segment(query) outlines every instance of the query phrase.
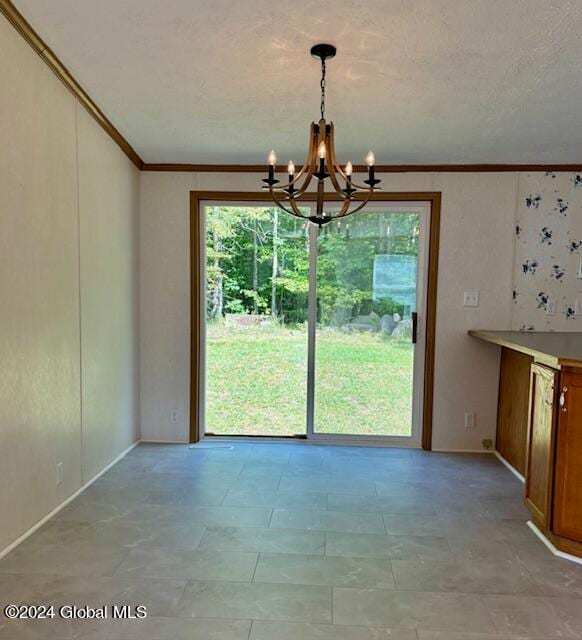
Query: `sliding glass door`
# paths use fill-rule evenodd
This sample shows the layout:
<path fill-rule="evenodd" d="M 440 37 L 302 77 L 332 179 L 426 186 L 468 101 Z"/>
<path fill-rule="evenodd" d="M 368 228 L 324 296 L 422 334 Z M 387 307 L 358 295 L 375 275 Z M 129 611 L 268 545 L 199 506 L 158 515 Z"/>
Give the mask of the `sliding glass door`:
<path fill-rule="evenodd" d="M 414 381 L 415 359 L 420 301 L 418 279 L 421 272 L 423 219 L 420 211 L 403 211 L 399 208 L 370 210 L 325 228 L 318 234 L 315 263 L 317 316 L 314 345 L 314 405 L 313 434 L 361 437 L 413 437 Z"/>
<path fill-rule="evenodd" d="M 207 435 L 256 436 L 300 436 L 316 439 L 364 439 L 412 445 L 420 444 L 422 386 L 424 363 L 424 307 L 429 204 L 414 203 L 367 207 L 367 211 L 319 229 L 270 207 L 243 205 L 206 205 L 203 210 L 205 316 L 203 413 L 201 422 Z"/>
<path fill-rule="evenodd" d="M 205 244 L 205 376 L 204 429 L 206 434 L 246 436 L 292 436 L 305 434 L 305 399 L 307 392 L 307 309 L 309 278 L 308 228 L 306 223 L 269 206 L 205 206 L 205 228 L 203 236 Z"/>

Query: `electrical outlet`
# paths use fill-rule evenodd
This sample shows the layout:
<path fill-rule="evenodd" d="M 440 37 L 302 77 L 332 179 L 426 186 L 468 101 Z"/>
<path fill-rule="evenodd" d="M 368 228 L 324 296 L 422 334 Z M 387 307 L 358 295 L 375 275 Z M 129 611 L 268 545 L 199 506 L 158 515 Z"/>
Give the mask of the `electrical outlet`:
<path fill-rule="evenodd" d="M 63 480 L 63 464 L 64 463 L 60 462 L 57 464 L 56 471 L 56 482 L 57 486 L 62 484 Z"/>
<path fill-rule="evenodd" d="M 172 409 L 170 412 L 170 423 L 173 424 L 178 424 L 179 418 L 179 414 L 178 409 Z"/>
<path fill-rule="evenodd" d="M 546 303 L 545 314 L 545 315 L 552 316 L 556 314 L 556 311 L 557 305 L 555 300 L 550 300 Z"/>
<path fill-rule="evenodd" d="M 476 289 L 472 291 L 465 291 L 463 295 L 463 307 L 479 307 L 479 293 Z"/>
<path fill-rule="evenodd" d="M 473 429 L 475 426 L 475 413 L 467 412 L 466 411 L 464 421 L 466 430 L 467 429 Z"/>

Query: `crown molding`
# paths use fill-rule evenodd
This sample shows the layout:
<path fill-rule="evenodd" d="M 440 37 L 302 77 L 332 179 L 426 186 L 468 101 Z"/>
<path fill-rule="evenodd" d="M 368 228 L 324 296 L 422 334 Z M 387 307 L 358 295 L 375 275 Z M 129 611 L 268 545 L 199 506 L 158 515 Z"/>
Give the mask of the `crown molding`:
<path fill-rule="evenodd" d="M 141 158 L 127 141 L 108 119 L 97 105 L 83 88 L 75 79 L 68 70 L 17 9 L 10 0 L 0 0 L 0 11 L 24 39 L 39 55 L 66 87 L 87 110 L 90 114 L 104 130 L 116 143 L 137 168 L 141 170 L 144 164 Z"/>
<path fill-rule="evenodd" d="M 390 165 L 376 165 L 376 173 L 404 173 L 449 172 L 453 173 L 464 172 L 482 173 L 495 172 L 522 172 L 526 171 L 537 172 L 553 171 L 558 172 L 582 172 L 582 164 L 433 164 L 421 165 L 405 164 L 399 165 L 394 164 Z M 266 171 L 266 164 L 199 164 L 177 163 L 143 163 L 142 171 L 169 172 L 257 173 L 262 173 Z M 364 165 L 353 165 L 354 172 L 366 172 L 368 167 Z M 282 167 L 277 173 L 284 173 L 286 168 Z"/>

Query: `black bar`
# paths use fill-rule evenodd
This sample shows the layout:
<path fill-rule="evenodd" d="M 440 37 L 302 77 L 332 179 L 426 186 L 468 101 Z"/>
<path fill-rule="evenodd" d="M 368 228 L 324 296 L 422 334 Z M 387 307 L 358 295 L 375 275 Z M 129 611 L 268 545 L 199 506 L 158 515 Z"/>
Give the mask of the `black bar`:
<path fill-rule="evenodd" d="M 412 319 L 412 340 L 411 340 L 413 344 L 416 344 L 417 340 L 417 332 L 418 316 L 417 312 L 413 312 L 411 313 Z"/>

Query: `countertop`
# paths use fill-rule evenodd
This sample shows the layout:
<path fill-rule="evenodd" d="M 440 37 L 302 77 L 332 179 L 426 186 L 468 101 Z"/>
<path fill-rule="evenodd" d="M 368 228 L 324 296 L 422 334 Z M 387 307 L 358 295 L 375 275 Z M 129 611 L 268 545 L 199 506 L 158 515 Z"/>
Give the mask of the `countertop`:
<path fill-rule="evenodd" d="M 582 332 L 542 332 L 520 331 L 474 330 L 469 330 L 469 335 L 482 340 L 532 356 L 535 360 L 553 367 L 568 366 L 577 366 L 582 367 Z"/>

